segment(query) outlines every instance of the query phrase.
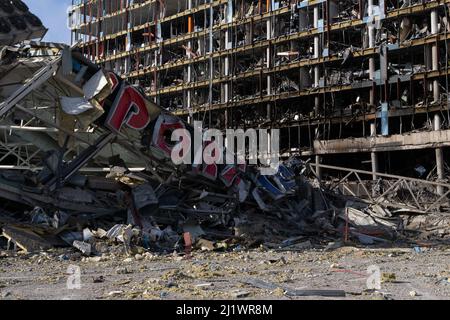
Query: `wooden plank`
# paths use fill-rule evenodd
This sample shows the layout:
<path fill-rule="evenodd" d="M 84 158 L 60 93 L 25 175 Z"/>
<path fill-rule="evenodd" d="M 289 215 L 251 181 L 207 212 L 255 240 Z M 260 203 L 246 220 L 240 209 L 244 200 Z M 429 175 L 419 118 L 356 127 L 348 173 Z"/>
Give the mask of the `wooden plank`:
<path fill-rule="evenodd" d="M 49 242 L 33 231 L 29 228 L 20 227 L 12 226 L 4 226 L 2 236 L 6 238 L 16 244 L 20 248 L 27 253 L 31 252 L 35 252 L 49 249 L 54 246 Z"/>

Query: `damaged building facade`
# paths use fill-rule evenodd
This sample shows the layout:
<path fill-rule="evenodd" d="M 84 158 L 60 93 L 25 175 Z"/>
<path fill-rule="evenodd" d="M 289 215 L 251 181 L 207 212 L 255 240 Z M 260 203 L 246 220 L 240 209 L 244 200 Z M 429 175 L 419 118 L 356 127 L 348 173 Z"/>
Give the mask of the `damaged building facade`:
<path fill-rule="evenodd" d="M 83 55 L 110 70 L 113 70 L 133 84 L 140 85 L 154 102 L 191 123 L 196 120 L 204 121 L 206 126 L 217 128 L 280 128 L 283 156 L 298 155 L 315 159 L 316 164 L 361 168 L 372 172 L 375 181 L 379 172 L 445 181 L 447 169 L 444 159 L 445 147 L 449 144 L 448 79 L 448 1 L 393 0 L 311 1 L 279 0 L 241 0 L 107 1 L 88 1 L 73 1 L 74 6 L 69 18 L 72 26 L 72 43 L 80 42 Z M 332 174 L 323 168 L 318 170 L 319 176 Z"/>

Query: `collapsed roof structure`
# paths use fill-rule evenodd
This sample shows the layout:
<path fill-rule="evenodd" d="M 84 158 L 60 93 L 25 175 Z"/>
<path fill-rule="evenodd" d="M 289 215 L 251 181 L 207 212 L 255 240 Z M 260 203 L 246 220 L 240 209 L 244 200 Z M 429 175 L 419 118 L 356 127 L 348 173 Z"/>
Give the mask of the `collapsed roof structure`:
<path fill-rule="evenodd" d="M 448 200 L 450 185 L 443 180 L 429 181 L 371 171 L 355 170 L 323 165 L 319 162 L 314 165 L 288 155 L 276 174 L 268 176 L 261 174 L 256 166 L 207 164 L 197 165 L 174 165 L 170 154 L 176 145 L 168 139 L 174 130 L 182 128 L 192 131 L 192 118 L 182 118 L 183 112 L 173 110 L 164 99 L 155 99 L 143 83 L 129 79 L 117 69 L 93 63 L 84 43 L 75 42 L 72 46 L 29 40 L 0 49 L 0 198 L 5 199 L 2 211 L 8 218 L 0 219 L 4 236 L 24 250 L 34 250 L 51 246 L 56 236 L 71 245 L 86 240 L 80 227 L 110 227 L 109 238 L 137 235 L 142 243 L 161 238 L 180 240 L 179 234 L 193 234 L 230 239 L 237 237 L 236 225 L 253 223 L 254 216 L 270 221 L 270 233 L 283 237 L 301 234 L 330 234 L 335 237 L 355 237 L 366 244 L 393 239 L 412 222 L 419 229 L 427 222 L 440 237 L 449 234 L 439 215 L 449 211 Z M 438 226 L 434 226 L 435 220 L 417 222 L 416 217 L 402 216 L 408 213 L 437 216 Z M 338 179 L 321 180 L 321 170 L 338 171 Z M 333 142 L 316 140 L 313 148 L 332 150 Z M 399 145 L 399 138 L 394 136 L 387 142 L 380 141 L 381 147 L 394 143 Z M 447 143 L 445 130 L 436 131 L 438 140 Z M 131 10 L 148 4 L 142 1 L 125 6 Z M 362 142 L 354 141 L 373 153 L 378 146 L 368 147 Z M 273 10 L 274 14 L 291 7 L 282 6 Z M 430 143 L 428 134 L 423 140 L 425 145 Z M 356 56 L 351 49 L 345 57 Z M 84 3 L 84 10 L 94 2 Z M 18 222 L 13 219 L 17 214 L 21 217 Z M 258 119 L 254 116 L 240 120 Z M 275 229 L 278 222 L 284 226 Z M 194 155 L 200 150 L 191 149 Z"/>

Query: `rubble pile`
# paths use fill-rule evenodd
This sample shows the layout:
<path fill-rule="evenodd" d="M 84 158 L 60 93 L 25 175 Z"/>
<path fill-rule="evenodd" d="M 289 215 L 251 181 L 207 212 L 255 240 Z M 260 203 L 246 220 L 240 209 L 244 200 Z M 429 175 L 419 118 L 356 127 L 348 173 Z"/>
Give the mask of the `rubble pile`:
<path fill-rule="evenodd" d="M 160 252 L 190 252 L 194 249 L 207 250 L 226 250 L 262 246 L 273 248 L 306 248 L 311 246 L 311 240 L 327 243 L 334 240 L 357 241 L 365 245 L 385 243 L 400 238 L 407 225 L 422 225 L 427 222 L 414 217 L 404 218 L 391 212 L 388 205 L 374 204 L 362 199 L 351 199 L 323 188 L 310 174 L 308 164 L 299 159 L 291 158 L 282 163 L 274 175 L 263 175 L 257 166 L 241 164 L 231 165 L 175 165 L 171 159 L 172 152 L 177 145 L 169 139 L 173 131 L 182 128 L 193 131 L 191 125 L 150 101 L 139 87 L 130 84 L 115 74 L 87 61 L 79 51 L 65 46 L 29 41 L 23 45 L 3 48 L 0 63 L 0 83 L 1 148 L 8 150 L 1 159 L 12 163 L 0 166 L 0 196 L 2 203 L 0 214 L 0 226 L 5 248 L 32 252 L 57 247 L 72 246 L 87 256 L 103 253 L 111 245 L 119 245 L 125 254 L 134 254 L 137 247 Z M 440 238 L 449 234 L 445 231 L 439 233 Z M 199 150 L 192 149 L 194 158 Z"/>

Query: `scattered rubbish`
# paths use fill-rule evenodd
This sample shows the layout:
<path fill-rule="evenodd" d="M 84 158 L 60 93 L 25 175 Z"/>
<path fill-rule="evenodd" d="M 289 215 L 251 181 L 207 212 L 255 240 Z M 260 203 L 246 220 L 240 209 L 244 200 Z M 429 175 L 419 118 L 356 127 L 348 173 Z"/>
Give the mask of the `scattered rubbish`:
<path fill-rule="evenodd" d="M 415 245 L 414 250 L 416 253 L 422 253 L 422 249 L 420 247 L 416 246 Z"/>
<path fill-rule="evenodd" d="M 71 258 L 66 254 L 61 254 L 63 255 L 58 256 L 58 260 L 61 261 L 67 261 Z"/>
<path fill-rule="evenodd" d="M 393 283 L 397 282 L 396 275 L 395 273 L 382 273 L 381 280 L 382 283 Z"/>
<path fill-rule="evenodd" d="M 91 240 L 94 236 L 94 234 L 87 228 L 86 227 L 83 231 L 83 241 L 86 241 L 84 242 Z"/>
<path fill-rule="evenodd" d="M 231 293 L 231 297 L 235 299 L 244 298 L 249 296 L 250 294 L 250 292 L 241 290 L 237 290 L 229 292 Z"/>
<path fill-rule="evenodd" d="M 66 244 L 71 245 L 72 245 L 74 241 L 82 241 L 84 240 L 83 233 L 81 232 L 65 231 L 61 233 L 60 232 L 59 236 Z"/>
<path fill-rule="evenodd" d="M 415 246 L 413 249 L 415 253 L 425 253 L 431 249 L 429 247 L 421 246 Z"/>
<path fill-rule="evenodd" d="M 286 258 L 282 257 L 278 259 L 271 259 L 267 260 L 267 263 L 270 264 L 279 264 L 283 265 L 287 264 Z"/>
<path fill-rule="evenodd" d="M 344 245 L 343 243 L 338 241 L 339 242 L 332 242 L 328 243 L 326 247 L 323 249 L 326 251 L 330 251 L 340 248 Z"/>
<path fill-rule="evenodd" d="M 444 278 L 443 278 L 436 282 L 436 284 L 445 285 L 450 285 L 450 278 L 446 277 Z"/>
<path fill-rule="evenodd" d="M 84 242 L 76 240 L 73 242 L 73 246 L 79 250 L 85 255 L 88 256 L 90 256 L 92 252 L 92 249 L 91 244 Z"/>
<path fill-rule="evenodd" d="M 116 269 L 116 274 L 129 274 L 133 273 L 132 271 L 125 267 L 120 267 Z"/>
<path fill-rule="evenodd" d="M 130 283 L 132 281 L 128 279 L 125 280 L 120 281 L 116 282 L 115 281 L 115 285 L 120 285 L 118 286 L 122 285 L 125 285 Z"/>
<path fill-rule="evenodd" d="M 136 254 L 135 256 L 135 260 L 138 261 L 140 261 L 144 259 L 144 256 L 140 254 Z"/>
<path fill-rule="evenodd" d="M 291 246 L 287 246 L 291 249 L 300 250 L 307 250 L 313 248 L 313 246 L 310 240 L 308 240 L 303 242 L 292 244 Z M 286 248 L 288 247 L 283 247 Z"/>
<path fill-rule="evenodd" d="M 35 252 L 52 248 L 53 246 L 50 242 L 43 238 L 42 235 L 37 233 L 39 229 L 31 227 L 26 227 L 14 226 L 4 226 L 2 236 L 8 240 L 8 250 L 11 245 L 16 246 L 23 250 L 24 252 L 28 253 Z"/>
<path fill-rule="evenodd" d="M 393 296 L 389 293 L 383 292 L 376 290 L 372 292 L 373 294 L 372 300 L 395 300 L 391 297 Z"/>
<path fill-rule="evenodd" d="M 98 276 L 100 277 L 96 277 L 93 279 L 93 283 L 101 283 L 105 282 L 105 280 L 103 276 Z"/>
<path fill-rule="evenodd" d="M 184 234 L 185 250 L 186 255 L 189 256 L 191 254 L 192 248 L 192 240 L 191 236 L 189 232 L 185 232 Z"/>
<path fill-rule="evenodd" d="M 196 284 L 195 287 L 198 288 L 207 288 L 212 287 L 215 285 L 212 283 L 199 283 L 201 284 Z"/>
<path fill-rule="evenodd" d="M 411 297 L 415 297 L 419 295 L 418 294 L 416 291 L 410 291 L 409 294 Z"/>
<path fill-rule="evenodd" d="M 330 265 L 330 269 L 342 269 L 341 265 L 337 264 L 338 263 L 334 263 Z"/>
<path fill-rule="evenodd" d="M 213 251 L 215 248 L 214 242 L 203 239 L 199 239 L 196 244 L 196 247 L 200 248 L 200 250 L 205 251 Z"/>
<path fill-rule="evenodd" d="M 176 287 L 178 287 L 178 284 L 176 282 L 172 281 L 168 281 L 165 285 L 167 288 Z"/>
<path fill-rule="evenodd" d="M 250 279 L 242 281 L 242 282 L 261 289 L 269 290 L 284 289 L 285 295 L 290 296 L 312 296 L 333 297 L 345 297 L 346 295 L 345 291 L 341 290 L 299 290 L 288 288 L 288 287 L 271 283 L 256 279 Z"/>
<path fill-rule="evenodd" d="M 184 224 L 183 227 L 183 232 L 185 233 L 189 233 L 191 236 L 192 241 L 195 243 L 198 238 L 205 235 L 205 233 L 203 229 L 197 224 Z"/>
<path fill-rule="evenodd" d="M 102 258 L 104 257 L 98 256 L 94 257 L 89 257 L 85 258 L 86 260 L 87 261 L 97 263 L 105 260 Z"/>
<path fill-rule="evenodd" d="M 331 297 L 345 297 L 347 293 L 343 290 L 286 290 L 286 295 L 289 296 L 312 296 Z"/>

